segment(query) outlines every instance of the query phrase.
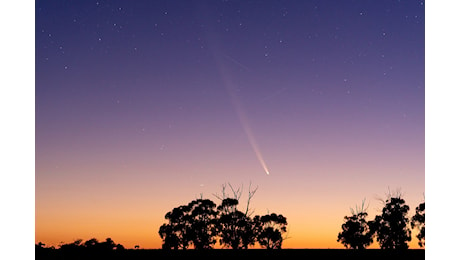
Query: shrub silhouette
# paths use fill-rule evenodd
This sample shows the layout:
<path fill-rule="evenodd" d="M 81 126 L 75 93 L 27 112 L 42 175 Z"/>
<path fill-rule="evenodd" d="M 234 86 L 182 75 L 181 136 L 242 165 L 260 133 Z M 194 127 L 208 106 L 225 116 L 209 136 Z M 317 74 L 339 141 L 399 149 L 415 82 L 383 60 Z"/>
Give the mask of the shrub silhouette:
<path fill-rule="evenodd" d="M 411 226 L 414 230 L 414 228 L 418 228 L 419 230 L 417 237 L 419 241 L 418 243 L 420 247 L 424 247 L 425 245 L 425 202 L 421 203 L 420 203 L 418 207 L 416 207 L 416 213 L 412 218 L 411 222 Z"/>
<path fill-rule="evenodd" d="M 92 251 L 111 251 L 117 249 L 121 249 L 120 245 L 115 244 L 115 242 L 110 238 L 106 238 L 106 241 L 102 242 L 99 242 L 96 238 L 92 238 L 84 243 L 84 246 L 88 249 Z"/>
<path fill-rule="evenodd" d="M 388 198 L 385 202 L 386 204 L 382 210 L 382 214 L 376 216 L 374 221 L 370 222 L 371 231 L 375 232 L 376 237 L 382 249 L 394 249 L 399 250 L 408 248 L 407 242 L 411 240 L 411 232 L 408 226 L 409 220 L 407 216 L 409 210 L 409 206 L 405 204 L 405 200 L 398 195 Z"/>
<path fill-rule="evenodd" d="M 81 239 L 76 240 L 73 242 L 65 244 L 63 242 L 59 247 L 59 251 L 64 252 L 70 254 L 82 253 L 96 255 L 105 254 L 111 252 L 122 250 L 124 249 L 124 246 L 120 244 L 116 244 L 111 238 L 106 238 L 106 241 L 100 242 L 95 238 L 91 238 L 83 243 Z"/>
<path fill-rule="evenodd" d="M 49 247 L 45 247 L 45 244 L 41 242 L 40 242 L 36 244 L 35 245 L 35 253 L 39 255 L 45 255 L 49 253 L 50 251 L 54 251 L 55 249 L 55 247 L 53 246 Z"/>
<path fill-rule="evenodd" d="M 44 248 L 45 248 L 45 244 L 41 242 L 38 243 L 34 246 L 37 248 L 41 248 L 39 249 Z"/>
<path fill-rule="evenodd" d="M 59 249 L 62 251 L 73 252 L 80 251 L 82 247 L 83 248 L 85 247 L 83 243 L 82 245 L 82 239 L 78 239 L 73 242 L 66 244 L 61 244 L 59 247 Z"/>

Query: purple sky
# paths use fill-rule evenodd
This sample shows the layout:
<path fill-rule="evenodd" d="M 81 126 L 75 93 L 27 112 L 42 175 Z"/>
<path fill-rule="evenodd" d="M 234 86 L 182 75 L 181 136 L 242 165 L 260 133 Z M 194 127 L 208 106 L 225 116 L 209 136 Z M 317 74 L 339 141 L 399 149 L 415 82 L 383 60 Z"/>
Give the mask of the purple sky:
<path fill-rule="evenodd" d="M 292 229 L 291 247 L 342 247 L 335 241 L 344 215 L 364 198 L 370 201 L 370 215 L 376 214 L 379 206 L 376 196 L 384 197 L 387 190 L 401 188 L 412 210 L 425 198 L 425 1 L 55 1 L 38 1 L 36 5 L 35 35 L 36 97 L 36 238 L 52 242 L 52 226 L 46 224 L 58 221 L 51 206 L 66 202 L 74 205 L 64 217 L 80 219 L 83 226 L 91 215 L 89 208 L 118 203 L 129 205 L 128 199 L 145 202 L 130 210 L 133 215 L 151 215 L 147 208 L 155 208 L 150 225 L 151 241 L 137 242 L 153 248 L 159 247 L 157 231 L 166 212 L 193 199 L 201 193 L 210 198 L 226 182 L 252 184 L 260 187 L 253 206 L 262 214 L 268 210 L 285 214 Z M 302 224 L 312 214 L 322 219 L 332 235 L 315 244 L 311 227 Z M 80 235 L 73 230 L 62 234 L 63 240 Z M 270 171 L 269 177 L 264 171 L 262 161 Z M 93 203 L 88 209 L 82 205 L 89 201 Z"/>

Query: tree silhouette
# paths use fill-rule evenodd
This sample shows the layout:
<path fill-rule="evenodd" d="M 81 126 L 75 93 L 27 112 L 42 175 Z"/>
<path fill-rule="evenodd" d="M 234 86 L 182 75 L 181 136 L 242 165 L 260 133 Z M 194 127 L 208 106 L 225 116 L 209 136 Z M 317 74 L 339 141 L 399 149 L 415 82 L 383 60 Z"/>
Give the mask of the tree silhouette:
<path fill-rule="evenodd" d="M 411 240 L 411 232 L 408 227 L 409 219 L 406 217 L 409 210 L 409 206 L 405 204 L 405 200 L 400 197 L 400 194 L 395 196 L 390 196 L 385 202 L 386 204 L 382 210 L 382 214 L 376 216 L 374 221 L 370 222 L 371 230 L 375 232 L 378 241 L 382 249 L 394 249 L 399 250 L 408 248 L 407 242 Z"/>
<path fill-rule="evenodd" d="M 222 200 L 222 204 L 218 207 L 219 216 L 218 221 L 218 229 L 220 237 L 219 243 L 223 245 L 230 247 L 233 249 L 247 249 L 249 245 L 254 245 L 256 237 L 256 235 L 251 218 L 242 212 L 237 209 L 238 201 L 237 199 L 227 198 Z"/>
<path fill-rule="evenodd" d="M 243 249 L 248 249 L 250 245 L 251 246 L 255 246 L 254 245 L 257 240 L 258 235 L 258 228 L 259 224 L 253 219 L 249 217 L 245 214 L 245 218 L 246 218 L 245 222 L 241 222 L 248 226 L 244 227 L 245 231 L 246 232 L 241 232 L 242 246 Z"/>
<path fill-rule="evenodd" d="M 162 248 L 176 250 L 181 249 L 185 250 L 192 245 L 196 249 L 211 249 L 218 240 L 224 247 L 235 249 L 247 249 L 257 241 L 261 246 L 269 249 L 280 248 L 284 239 L 282 234 L 286 233 L 287 225 L 286 218 L 281 215 L 273 214 L 251 218 L 252 210 L 249 209 L 250 201 L 257 189 L 252 189 L 249 185 L 249 192 L 245 212 L 238 210 L 239 200 L 242 188 L 235 189 L 230 185 L 234 198 L 229 198 L 225 191 L 226 185 L 222 185 L 222 195 L 214 195 L 221 200 L 221 204 L 216 209 L 216 204 L 210 200 L 200 198 L 192 201 L 185 206 L 180 206 L 165 214 L 165 219 L 169 221 L 160 227 L 158 232 L 163 241 Z"/>
<path fill-rule="evenodd" d="M 370 229 L 369 224 L 366 220 L 366 218 L 368 215 L 364 207 L 364 200 L 361 209 L 354 211 L 352 209 L 352 216 L 345 216 L 344 219 L 345 223 L 341 225 L 343 231 L 338 234 L 337 242 L 341 242 L 346 248 L 357 249 L 364 249 L 368 246 L 373 242 L 372 233 Z"/>
<path fill-rule="evenodd" d="M 190 226 L 191 216 L 190 218 L 191 211 L 191 207 L 187 205 L 188 206 L 180 206 L 165 214 L 165 219 L 170 222 L 162 225 L 159 230 L 159 234 L 163 241 L 162 249 L 187 249 L 191 242 Z"/>
<path fill-rule="evenodd" d="M 216 242 L 217 231 L 216 228 L 217 221 L 216 216 L 217 218 L 216 204 L 210 200 L 206 199 L 198 199 L 193 201 L 187 205 L 191 208 L 190 231 L 191 235 L 191 239 L 194 245 L 195 249 L 211 249 Z"/>
<path fill-rule="evenodd" d="M 181 231 L 183 230 L 177 226 L 175 226 L 170 223 L 171 224 L 164 224 L 160 227 L 159 232 L 160 236 L 163 240 L 162 250 L 163 249 L 171 249 L 178 250 L 181 245 L 182 245 L 182 249 L 186 249 L 188 247 L 188 243 L 182 244 L 180 236 L 184 236 L 182 235 L 186 233 Z M 136 249 L 140 248 L 136 244 Z"/>
<path fill-rule="evenodd" d="M 170 212 L 165 215 L 165 219 L 169 220 L 169 223 L 162 225 L 159 230 L 159 234 L 163 241 L 162 249 L 187 249 L 192 242 L 196 250 L 197 249 L 210 249 L 216 242 L 215 236 L 218 234 L 215 227 L 216 223 L 217 211 L 215 210 L 216 204 L 210 200 L 204 199 L 198 199 L 189 203 L 188 205 L 175 208 Z"/>
<path fill-rule="evenodd" d="M 125 250 L 125 247 L 121 244 L 117 244 L 116 247 L 117 252 L 118 251 Z"/>
<path fill-rule="evenodd" d="M 249 246 L 255 244 L 257 235 L 255 228 L 255 224 L 251 217 L 253 213 L 253 209 L 250 209 L 250 202 L 259 187 L 252 189 L 250 182 L 248 190 L 248 195 L 244 211 L 240 211 L 237 207 L 240 201 L 244 187 L 242 185 L 236 189 L 229 183 L 227 184 L 223 184 L 221 194 L 214 194 L 214 196 L 220 200 L 221 204 L 218 208 L 219 215 L 218 218 L 218 230 L 220 237 L 219 244 L 235 249 L 248 249 Z M 232 190 L 230 196 L 226 191 L 227 185 Z"/>
<path fill-rule="evenodd" d="M 285 217 L 281 215 L 273 214 L 268 214 L 261 217 L 257 215 L 254 218 L 255 227 L 257 234 L 257 240 L 261 246 L 270 249 L 281 249 L 282 244 L 283 240 L 283 235 L 287 230 L 287 222 Z"/>
<path fill-rule="evenodd" d="M 419 234 L 415 237 L 417 237 L 419 241 L 418 243 L 420 247 L 424 247 L 425 245 L 425 202 L 421 203 L 420 203 L 418 207 L 416 207 L 416 213 L 412 218 L 411 223 L 411 227 L 413 228 L 417 227 L 419 230 Z"/>
<path fill-rule="evenodd" d="M 248 195 L 246 204 L 246 208 L 244 212 L 244 214 L 248 217 L 249 217 L 253 214 L 253 210 L 251 209 L 250 208 L 250 203 L 252 198 L 255 194 L 258 188 L 259 187 L 257 187 L 253 189 L 251 188 L 252 184 L 250 182 L 248 190 Z M 233 194 L 233 199 L 236 199 L 239 203 L 242 193 L 243 189 L 243 185 L 239 187 L 236 190 L 229 182 L 228 185 L 230 188 Z M 222 195 L 216 194 L 213 195 L 221 201 L 225 199 L 229 198 L 229 196 L 226 192 L 227 184 L 223 184 L 222 187 Z"/>

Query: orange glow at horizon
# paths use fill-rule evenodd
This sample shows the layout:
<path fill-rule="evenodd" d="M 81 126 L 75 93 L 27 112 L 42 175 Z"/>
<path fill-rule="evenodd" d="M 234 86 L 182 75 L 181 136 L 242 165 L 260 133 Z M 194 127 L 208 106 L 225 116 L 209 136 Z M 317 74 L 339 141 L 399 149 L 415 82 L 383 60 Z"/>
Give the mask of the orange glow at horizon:
<path fill-rule="evenodd" d="M 36 243 L 42 242 L 49 246 L 58 246 L 61 242 L 70 243 L 77 239 L 87 240 L 94 237 L 101 241 L 108 237 L 128 248 L 138 245 L 142 248 L 161 248 L 162 242 L 158 234 L 159 227 L 165 222 L 164 215 L 176 207 L 187 203 L 203 195 L 218 204 L 218 200 L 213 194 L 220 194 L 221 185 L 228 182 L 237 187 L 241 184 L 243 188 L 242 207 L 245 201 L 249 182 L 244 183 L 240 181 L 248 178 L 248 173 L 254 173 L 251 178 L 252 188 L 259 187 L 249 207 L 254 210 L 254 214 L 263 215 L 269 213 L 281 214 L 287 218 L 289 234 L 288 239 L 283 242 L 283 248 L 345 248 L 336 241 L 345 215 L 350 215 L 349 208 L 358 203 L 364 198 L 369 198 L 368 220 L 372 219 L 382 207 L 374 190 L 383 191 L 376 194 L 383 194 L 388 187 L 384 184 L 355 190 L 348 189 L 347 183 L 354 181 L 340 176 L 330 179 L 320 180 L 307 175 L 293 182 L 280 174 L 271 175 L 269 179 L 257 173 L 259 169 L 252 160 L 239 164 L 233 164 L 224 171 L 220 165 L 228 162 L 216 159 L 205 172 L 198 169 L 185 169 L 188 165 L 152 165 L 147 162 L 125 169 L 116 163 L 106 169 L 112 175 L 100 176 L 91 173 L 101 171 L 99 164 L 90 164 L 74 166 L 70 163 L 64 164 L 58 169 L 44 169 L 41 164 L 37 164 L 37 171 L 66 170 L 72 177 L 61 178 L 57 174 L 51 185 L 45 178 L 36 181 L 36 204 L 35 237 Z M 415 208 L 424 198 L 410 178 L 403 178 L 390 184 L 394 187 L 400 182 L 404 190 L 406 202 L 410 207 L 409 215 L 413 216 Z M 335 166 L 315 168 L 304 166 L 310 172 L 316 172 L 327 176 L 328 172 L 339 172 L 342 166 L 338 162 Z M 151 172 L 165 172 L 180 173 L 188 171 L 193 178 L 184 178 L 171 173 L 171 180 L 156 178 Z M 281 173 L 299 171 L 296 167 L 280 169 L 276 160 L 271 160 L 275 171 Z M 363 174 L 360 182 L 365 183 L 372 181 L 364 174 L 373 167 L 361 164 Z M 416 236 L 417 231 L 412 231 L 412 240 L 409 244 L 411 248 L 418 248 Z M 142 183 L 131 177 L 130 172 L 135 172 L 142 177 Z M 370 248 L 378 248 L 378 244 L 374 242 Z M 87 171 L 88 175 L 83 176 L 78 173 Z M 384 172 L 393 170 L 389 168 L 379 170 Z M 66 164 L 73 167 L 65 168 Z M 213 172 L 222 173 L 217 175 Z"/>
<path fill-rule="evenodd" d="M 36 234 L 35 243 L 42 242 L 48 247 L 51 246 L 58 248 L 61 243 L 70 243 L 78 239 L 85 241 L 94 238 L 103 241 L 107 238 L 112 238 L 116 243 L 121 244 L 127 248 L 134 248 L 135 244 L 145 249 L 161 249 L 162 241 L 158 234 L 158 227 L 165 222 L 158 223 L 157 227 L 150 225 L 148 229 L 144 227 L 152 221 L 145 220 L 141 220 L 133 218 L 128 221 L 136 221 L 138 225 L 130 224 L 126 224 L 126 226 L 120 226 L 119 229 L 113 229 L 113 225 L 118 225 L 117 221 L 111 224 L 101 225 L 96 224 L 84 226 L 77 225 L 73 228 L 67 228 L 61 225 L 55 225 L 52 228 L 44 226 L 45 230 L 40 228 L 36 230 Z M 343 245 L 337 242 L 337 235 L 340 230 L 327 230 L 322 232 L 309 235 L 306 233 L 290 232 L 287 239 L 283 241 L 283 248 L 288 249 L 329 249 L 345 249 Z M 419 249 L 418 242 L 413 233 L 412 241 L 408 242 L 409 248 L 414 249 Z M 367 248 L 379 248 L 379 244 L 375 241 Z M 222 248 L 217 242 L 213 248 Z M 257 242 L 253 248 L 260 248 Z M 98 230 L 96 233 L 92 230 Z M 313 230 L 308 231 L 313 232 Z"/>
<path fill-rule="evenodd" d="M 92 198 L 90 193 L 67 197 L 68 201 L 57 198 L 48 198 L 46 203 L 37 200 L 36 207 L 36 230 L 35 243 L 41 242 L 48 246 L 57 246 L 63 242 L 69 243 L 79 239 L 85 241 L 94 237 L 101 241 L 108 237 L 128 248 L 133 248 L 137 244 L 141 248 L 150 249 L 161 248 L 162 242 L 158 234 L 159 227 L 165 222 L 164 217 L 165 213 L 180 205 L 186 203 L 195 198 L 189 194 L 189 200 L 182 200 L 183 194 L 172 196 L 170 201 L 158 200 L 152 202 L 148 193 L 143 192 L 133 193 L 127 197 L 122 197 L 128 193 L 121 189 L 117 192 L 104 192 L 105 202 L 100 202 L 101 198 Z M 273 212 L 287 217 L 288 225 L 287 239 L 283 243 L 283 248 L 345 248 L 336 241 L 343 222 L 343 216 L 350 214 L 346 207 L 330 207 L 326 204 L 333 200 L 325 195 L 323 202 L 307 202 L 300 197 L 288 202 L 278 199 L 276 195 L 265 189 L 259 189 L 251 202 L 251 208 L 255 209 L 254 214 L 262 215 Z M 409 244 L 410 248 L 419 248 L 415 236 L 418 231 L 412 231 L 412 240 Z M 376 241 L 368 248 L 379 248 Z M 257 206 L 264 205 L 270 206 L 268 210 Z M 207 196 L 216 203 L 218 202 L 215 197 Z M 299 206 L 306 209 L 301 211 L 297 210 Z M 369 211 L 376 213 L 372 206 Z M 214 248 L 222 248 L 217 243 Z M 218 191 L 217 186 L 211 190 Z M 369 220 L 375 217 L 370 214 Z M 411 215 L 415 207 L 411 207 Z M 166 194 L 161 191 L 157 194 Z M 260 248 L 257 244 L 254 248 Z M 195 197 L 200 195 L 196 192 Z"/>

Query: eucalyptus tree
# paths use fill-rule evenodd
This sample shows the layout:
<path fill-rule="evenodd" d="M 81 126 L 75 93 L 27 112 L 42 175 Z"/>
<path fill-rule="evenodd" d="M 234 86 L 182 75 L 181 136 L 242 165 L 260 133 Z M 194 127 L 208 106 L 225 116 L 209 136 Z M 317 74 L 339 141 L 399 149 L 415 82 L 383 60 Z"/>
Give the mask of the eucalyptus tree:
<path fill-rule="evenodd" d="M 281 249 L 283 240 L 284 240 L 283 236 L 287 231 L 287 221 L 285 217 L 280 215 L 274 213 L 261 216 L 256 215 L 254 218 L 255 228 L 257 235 L 257 240 L 262 247 L 269 249 Z"/>
<path fill-rule="evenodd" d="M 190 218 L 190 238 L 196 250 L 197 249 L 211 249 L 216 242 L 217 230 L 216 228 L 217 224 L 217 217 L 216 204 L 212 201 L 208 199 L 198 199 L 189 203 L 188 207 L 190 207 L 191 211 Z"/>
<path fill-rule="evenodd" d="M 237 209 L 238 201 L 237 199 L 227 198 L 221 201 L 222 202 L 218 209 L 219 214 L 218 221 L 218 230 L 220 238 L 220 244 L 233 249 L 247 249 L 250 245 L 254 245 L 256 239 L 256 235 L 252 219 L 248 216 L 242 212 Z"/>
<path fill-rule="evenodd" d="M 408 226 L 409 222 L 408 214 L 409 206 L 405 204 L 405 200 L 401 198 L 400 194 L 393 196 L 389 195 L 385 202 L 385 205 L 382 210 L 381 214 L 376 216 L 374 222 L 373 220 L 370 224 L 372 231 L 375 232 L 376 238 L 382 249 L 396 249 L 394 250 L 408 249 L 408 245 L 407 242 L 411 241 L 411 231 Z"/>
<path fill-rule="evenodd" d="M 419 241 L 418 243 L 420 247 L 424 247 L 425 245 L 425 202 L 421 203 L 420 203 L 418 207 L 416 207 L 416 214 L 412 217 L 411 222 L 411 227 L 414 228 L 418 228 L 419 232 L 416 237 Z"/>
<path fill-rule="evenodd" d="M 344 216 L 344 224 L 342 224 L 342 232 L 339 233 L 337 241 L 343 244 L 346 248 L 351 249 L 364 249 L 370 245 L 373 241 L 373 235 L 370 228 L 369 224 L 366 218 L 368 215 L 367 210 L 364 206 L 365 202 L 364 199 L 360 208 L 356 207 L 356 210 L 351 210 L 352 216 Z"/>
<path fill-rule="evenodd" d="M 159 234 L 163 241 L 162 249 L 181 249 L 185 250 L 190 246 L 191 242 L 191 207 L 188 205 L 182 205 L 165 214 L 165 218 L 169 222 L 162 225 L 159 230 Z"/>

